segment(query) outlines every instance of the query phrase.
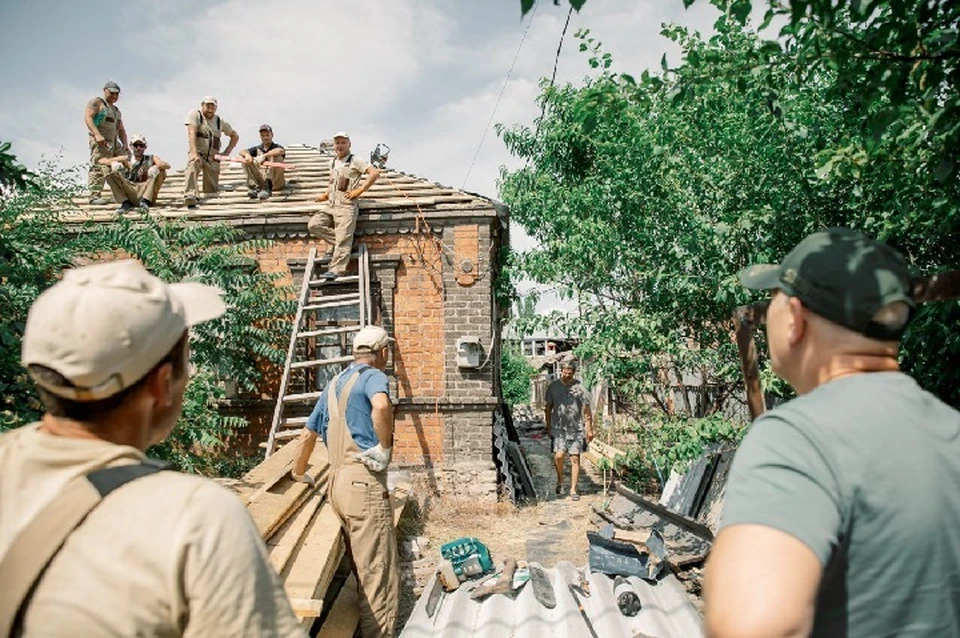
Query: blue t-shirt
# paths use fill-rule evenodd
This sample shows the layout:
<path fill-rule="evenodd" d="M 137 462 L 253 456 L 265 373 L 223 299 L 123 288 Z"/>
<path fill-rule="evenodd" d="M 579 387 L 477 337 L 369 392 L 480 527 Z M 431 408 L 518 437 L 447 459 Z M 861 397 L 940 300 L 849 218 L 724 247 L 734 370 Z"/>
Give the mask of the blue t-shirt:
<path fill-rule="evenodd" d="M 358 448 L 363 451 L 375 446 L 380 442 L 373 428 L 372 415 L 372 398 L 379 393 L 388 394 L 388 378 L 383 372 L 366 364 L 353 363 L 344 374 L 337 376 L 337 389 L 338 397 L 346 382 L 356 368 L 360 367 L 362 371 L 351 391 L 347 404 L 346 415 L 347 426 Z M 329 383 L 322 393 L 309 418 L 306 427 L 320 436 L 327 444 L 327 429 L 329 421 L 328 404 L 328 393 L 331 385 Z"/>

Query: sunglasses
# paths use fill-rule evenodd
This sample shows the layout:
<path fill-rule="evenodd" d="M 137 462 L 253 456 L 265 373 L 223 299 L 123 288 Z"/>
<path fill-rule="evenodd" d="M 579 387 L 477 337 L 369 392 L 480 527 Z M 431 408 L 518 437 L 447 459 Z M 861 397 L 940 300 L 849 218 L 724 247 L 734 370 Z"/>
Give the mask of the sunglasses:
<path fill-rule="evenodd" d="M 140 148 L 146 148 L 146 145 L 138 142 L 131 145 L 135 148 L 139 147 Z"/>

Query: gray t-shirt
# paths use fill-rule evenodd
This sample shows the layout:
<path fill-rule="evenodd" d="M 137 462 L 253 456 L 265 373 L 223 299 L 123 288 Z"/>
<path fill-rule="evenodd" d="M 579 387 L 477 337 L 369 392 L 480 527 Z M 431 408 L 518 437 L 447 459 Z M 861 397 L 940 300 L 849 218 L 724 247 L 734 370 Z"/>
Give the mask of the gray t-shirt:
<path fill-rule="evenodd" d="M 758 418 L 737 452 L 727 483 L 722 528 L 738 524 L 759 524 L 782 530 L 808 545 L 826 569 L 817 602 L 813 636 L 881 637 L 960 636 L 960 413 L 918 387 L 910 377 L 898 372 L 877 372 L 836 379 Z"/>
<path fill-rule="evenodd" d="M 558 378 L 548 386 L 545 399 L 545 403 L 552 405 L 551 415 L 551 433 L 554 438 L 575 439 L 585 437 L 585 430 L 583 420 L 583 410 L 585 405 L 589 405 L 587 392 L 579 381 L 574 380 L 569 386 Z"/>

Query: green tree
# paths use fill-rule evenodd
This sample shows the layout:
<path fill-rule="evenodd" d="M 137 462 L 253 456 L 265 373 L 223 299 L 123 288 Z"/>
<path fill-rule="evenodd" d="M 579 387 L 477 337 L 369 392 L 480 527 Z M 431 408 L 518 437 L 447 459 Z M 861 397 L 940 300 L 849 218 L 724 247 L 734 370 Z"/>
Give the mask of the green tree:
<path fill-rule="evenodd" d="M 537 372 L 516 347 L 508 344 L 503 347 L 501 355 L 501 377 L 502 393 L 504 402 L 511 406 L 521 405 L 530 403 L 530 379 Z"/>
<path fill-rule="evenodd" d="M 135 220 L 119 219 L 109 224 L 70 224 L 61 211 L 70 210 L 76 176 L 45 164 L 36 178 L 37 189 L 12 189 L 0 204 L 0 327 L 0 430 L 32 422 L 42 411 L 31 384 L 19 363 L 21 337 L 27 312 L 34 298 L 55 282 L 63 270 L 83 260 L 111 255 L 135 257 L 156 275 L 168 281 L 193 280 L 221 288 L 229 310 L 223 318 L 197 327 L 191 333 L 191 365 L 195 371 L 187 390 L 181 420 L 169 439 L 149 451 L 155 456 L 170 460 L 183 470 L 207 474 L 238 473 L 245 464 L 226 451 L 225 443 L 246 421 L 221 415 L 217 407 L 226 394 L 224 383 L 228 381 L 244 393 L 256 390 L 262 366 L 283 363 L 293 305 L 289 291 L 276 285 L 278 276 L 261 272 L 248 252 L 269 245 L 264 241 L 245 241 L 241 232 L 225 226 L 191 226 L 179 221 L 166 221 L 147 215 Z"/>

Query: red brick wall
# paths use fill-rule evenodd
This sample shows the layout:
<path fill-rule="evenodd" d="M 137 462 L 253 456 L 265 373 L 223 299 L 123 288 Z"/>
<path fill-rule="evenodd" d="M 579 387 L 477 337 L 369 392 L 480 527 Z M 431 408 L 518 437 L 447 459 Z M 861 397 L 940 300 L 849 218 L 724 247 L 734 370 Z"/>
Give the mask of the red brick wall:
<path fill-rule="evenodd" d="M 441 260 L 439 247 L 430 235 L 421 234 L 388 236 L 362 237 L 371 255 L 399 256 L 401 261 L 396 273 L 396 284 L 393 297 L 393 374 L 397 382 L 397 398 L 443 399 L 445 393 L 444 316 Z M 421 412 L 408 406 L 397 412 L 394 458 L 401 464 L 426 465 L 443 461 L 443 413 L 430 410 Z M 282 283 L 294 283 L 287 260 L 305 259 L 312 242 L 300 239 L 276 241 L 270 248 L 258 249 L 253 253 L 264 271 L 285 273 Z M 269 420 L 264 424 L 262 417 L 251 423 L 249 430 L 251 438 L 265 437 L 269 427 Z M 263 392 L 274 400 L 278 389 L 279 374 L 271 374 Z M 317 242 L 319 252 L 326 250 L 324 242 Z"/>

